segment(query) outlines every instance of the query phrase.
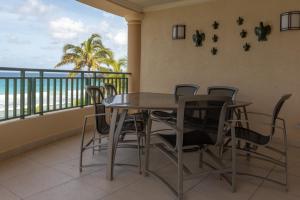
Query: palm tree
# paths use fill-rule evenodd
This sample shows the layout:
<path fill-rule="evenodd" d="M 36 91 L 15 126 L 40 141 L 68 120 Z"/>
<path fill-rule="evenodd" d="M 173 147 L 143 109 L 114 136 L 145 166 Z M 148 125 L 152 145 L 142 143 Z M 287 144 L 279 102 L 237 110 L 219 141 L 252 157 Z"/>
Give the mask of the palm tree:
<path fill-rule="evenodd" d="M 68 64 L 74 64 L 74 70 L 79 70 L 84 69 L 86 66 L 89 72 L 91 70 L 94 71 L 108 71 L 108 68 L 102 65 L 103 64 L 107 63 L 112 59 L 113 55 L 112 51 L 104 46 L 102 43 L 101 36 L 97 34 L 92 34 L 90 38 L 89 38 L 78 46 L 71 44 L 66 44 L 63 49 L 63 53 L 64 53 L 61 59 L 61 61 L 54 67 L 59 67 Z"/>
<path fill-rule="evenodd" d="M 127 66 L 127 58 L 122 58 L 117 60 L 116 61 L 112 55 L 112 58 L 110 59 L 106 59 L 104 62 L 107 66 L 109 70 L 109 71 L 114 72 L 123 72 L 127 69 L 125 69 Z M 122 77 L 124 76 L 120 74 L 118 75 L 112 75 L 115 77 Z"/>
<path fill-rule="evenodd" d="M 127 67 L 127 58 L 122 58 L 118 60 L 112 59 L 110 60 L 108 64 L 111 68 L 113 72 L 121 72 L 126 71 L 123 69 Z"/>

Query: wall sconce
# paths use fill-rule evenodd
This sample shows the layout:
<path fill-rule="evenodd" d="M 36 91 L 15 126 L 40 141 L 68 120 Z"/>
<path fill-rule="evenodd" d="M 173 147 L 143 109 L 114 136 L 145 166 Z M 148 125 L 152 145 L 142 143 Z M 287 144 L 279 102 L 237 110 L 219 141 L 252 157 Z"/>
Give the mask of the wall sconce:
<path fill-rule="evenodd" d="M 185 39 L 186 36 L 185 32 L 186 26 L 184 25 L 175 25 L 173 26 L 172 35 L 172 39 L 175 40 Z"/>
<path fill-rule="evenodd" d="M 300 11 L 292 11 L 290 12 L 286 12 L 281 14 L 280 19 L 280 31 L 295 30 L 300 30 Z"/>

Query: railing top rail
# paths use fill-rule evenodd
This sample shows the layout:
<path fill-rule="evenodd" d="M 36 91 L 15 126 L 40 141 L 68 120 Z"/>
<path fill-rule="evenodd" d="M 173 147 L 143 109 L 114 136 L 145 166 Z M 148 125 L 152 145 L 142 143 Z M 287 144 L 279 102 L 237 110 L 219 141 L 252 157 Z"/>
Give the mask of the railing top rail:
<path fill-rule="evenodd" d="M 105 74 L 118 74 L 131 75 L 131 73 L 123 72 L 109 72 L 93 71 L 89 71 L 73 70 L 69 70 L 51 69 L 45 69 L 29 68 L 25 68 L 7 67 L 0 67 L 0 71 L 23 71 L 40 72 L 53 72 L 70 73 L 88 73 Z"/>

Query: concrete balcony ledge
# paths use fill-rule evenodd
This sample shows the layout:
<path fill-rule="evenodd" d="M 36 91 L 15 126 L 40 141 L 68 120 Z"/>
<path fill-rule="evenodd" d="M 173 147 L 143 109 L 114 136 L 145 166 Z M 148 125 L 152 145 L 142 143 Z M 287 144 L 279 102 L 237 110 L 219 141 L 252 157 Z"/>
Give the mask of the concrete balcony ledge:
<path fill-rule="evenodd" d="M 29 150 L 69 136 L 73 135 L 80 134 L 82 126 L 84 115 L 92 114 L 93 110 L 92 106 L 81 108 L 77 108 L 54 112 L 48 113 L 42 116 L 34 116 L 24 119 L 12 120 L 0 123 L 0 160 Z M 92 127 L 92 122 L 89 126 Z"/>

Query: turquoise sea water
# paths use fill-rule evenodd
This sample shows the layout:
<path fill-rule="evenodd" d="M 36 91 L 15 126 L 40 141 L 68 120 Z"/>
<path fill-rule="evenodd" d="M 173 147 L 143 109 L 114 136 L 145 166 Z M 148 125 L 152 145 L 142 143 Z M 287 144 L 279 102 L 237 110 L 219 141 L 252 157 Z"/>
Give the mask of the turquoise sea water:
<path fill-rule="evenodd" d="M 3 78 L 16 78 L 20 77 L 19 73 L 9 72 L 0 72 L 0 95 L 4 95 L 6 86 L 5 83 L 5 79 Z M 68 74 L 64 73 L 65 74 L 57 73 L 53 73 L 46 76 L 47 77 L 56 77 L 58 78 L 67 77 Z M 10 79 L 8 85 L 9 83 L 9 94 L 13 94 L 14 92 L 14 80 L 12 79 Z M 27 72 L 26 77 L 38 77 L 39 74 L 37 73 L 28 73 Z M 16 84 L 17 93 L 21 92 L 20 91 L 20 79 L 17 79 Z M 36 89 L 39 89 L 40 82 L 37 78 L 36 83 Z M 50 90 L 53 90 L 53 84 L 54 80 L 50 81 Z M 65 87 L 66 83 L 64 80 L 62 83 L 63 90 L 65 90 Z M 46 89 L 47 81 L 48 80 L 44 80 L 44 89 Z M 25 81 L 25 89 L 27 88 L 28 82 L 29 81 Z M 59 88 L 59 81 L 57 81 L 57 84 Z M 70 84 L 70 81 L 69 82 Z"/>

